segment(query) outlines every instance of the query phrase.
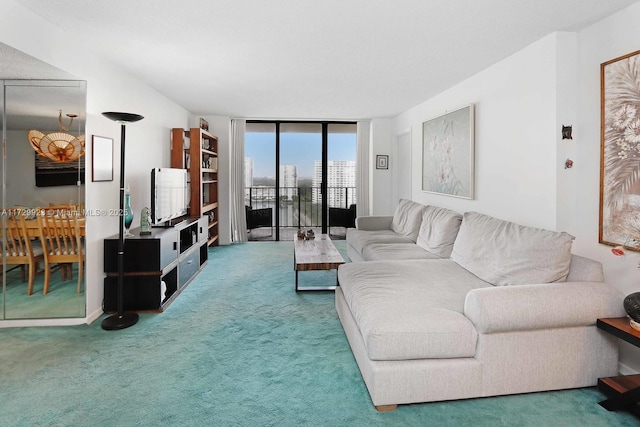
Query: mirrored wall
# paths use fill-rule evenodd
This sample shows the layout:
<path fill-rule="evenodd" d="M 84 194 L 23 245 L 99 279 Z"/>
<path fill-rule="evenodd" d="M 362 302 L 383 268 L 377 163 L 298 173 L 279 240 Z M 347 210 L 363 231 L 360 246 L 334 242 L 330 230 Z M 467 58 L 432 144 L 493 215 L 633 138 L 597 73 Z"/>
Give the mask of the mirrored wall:
<path fill-rule="evenodd" d="M 80 276 L 83 259 L 85 184 L 85 159 L 86 82 L 71 80 L 1 80 L 2 101 L 0 108 L 2 123 L 1 201 L 2 207 L 2 275 L 0 320 L 85 317 L 85 278 Z"/>

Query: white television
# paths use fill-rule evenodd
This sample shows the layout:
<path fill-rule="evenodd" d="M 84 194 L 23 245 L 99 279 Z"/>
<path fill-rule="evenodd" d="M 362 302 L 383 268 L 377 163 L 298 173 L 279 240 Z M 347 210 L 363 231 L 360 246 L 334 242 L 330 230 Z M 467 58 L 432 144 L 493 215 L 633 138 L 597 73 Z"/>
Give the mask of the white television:
<path fill-rule="evenodd" d="M 158 226 L 163 225 L 170 225 L 171 220 L 187 215 L 188 211 L 189 195 L 189 190 L 186 169 L 170 168 L 154 168 L 151 172 L 151 219 L 152 225 Z"/>

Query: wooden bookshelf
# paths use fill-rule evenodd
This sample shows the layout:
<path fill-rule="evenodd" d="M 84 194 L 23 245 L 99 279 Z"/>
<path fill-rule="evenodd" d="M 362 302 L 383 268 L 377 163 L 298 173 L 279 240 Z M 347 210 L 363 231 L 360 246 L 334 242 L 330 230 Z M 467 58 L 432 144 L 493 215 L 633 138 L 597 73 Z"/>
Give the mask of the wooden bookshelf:
<path fill-rule="evenodd" d="M 208 220 L 208 245 L 217 245 L 219 241 L 218 218 L 218 137 L 201 128 L 193 128 L 186 130 L 179 128 L 174 128 L 171 133 L 172 139 L 171 167 L 188 169 L 189 173 L 191 198 L 188 215 L 196 217 L 206 216 Z"/>

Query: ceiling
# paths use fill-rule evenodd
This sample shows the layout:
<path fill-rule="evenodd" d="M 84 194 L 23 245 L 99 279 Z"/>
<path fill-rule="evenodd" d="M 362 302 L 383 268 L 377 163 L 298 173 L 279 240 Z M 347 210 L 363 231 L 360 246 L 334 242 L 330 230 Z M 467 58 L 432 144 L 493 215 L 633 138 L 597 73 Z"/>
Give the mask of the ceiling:
<path fill-rule="evenodd" d="M 422 102 L 555 31 L 577 31 L 639 0 L 336 0 L 108 0 L 15 0 L 57 26 L 79 43 L 87 43 L 92 51 L 115 62 L 194 114 L 221 115 L 255 118 L 301 118 L 356 119 L 394 116 Z"/>
<path fill-rule="evenodd" d="M 84 117 L 86 88 L 83 82 L 74 81 L 74 76 L 0 42 L 0 79 L 6 79 L 4 96 L 6 104 L 7 130 L 19 130 L 38 129 L 44 131 L 59 130 L 58 113 L 62 109 L 65 127 L 68 123 L 67 114 L 75 114 Z"/>

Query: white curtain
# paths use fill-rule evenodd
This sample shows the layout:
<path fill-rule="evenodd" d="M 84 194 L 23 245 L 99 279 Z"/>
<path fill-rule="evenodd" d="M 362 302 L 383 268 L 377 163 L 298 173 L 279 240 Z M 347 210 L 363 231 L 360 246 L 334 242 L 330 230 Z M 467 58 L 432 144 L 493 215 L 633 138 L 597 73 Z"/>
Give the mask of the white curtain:
<path fill-rule="evenodd" d="M 371 121 L 357 121 L 357 176 L 356 181 L 357 205 L 356 209 L 358 217 L 370 215 L 369 179 L 370 159 L 370 133 Z"/>
<path fill-rule="evenodd" d="M 245 208 L 244 157 L 245 134 L 246 122 L 244 119 L 233 119 L 231 122 L 231 162 L 230 185 L 231 217 L 231 242 L 242 242 L 247 241 L 246 214 Z"/>

